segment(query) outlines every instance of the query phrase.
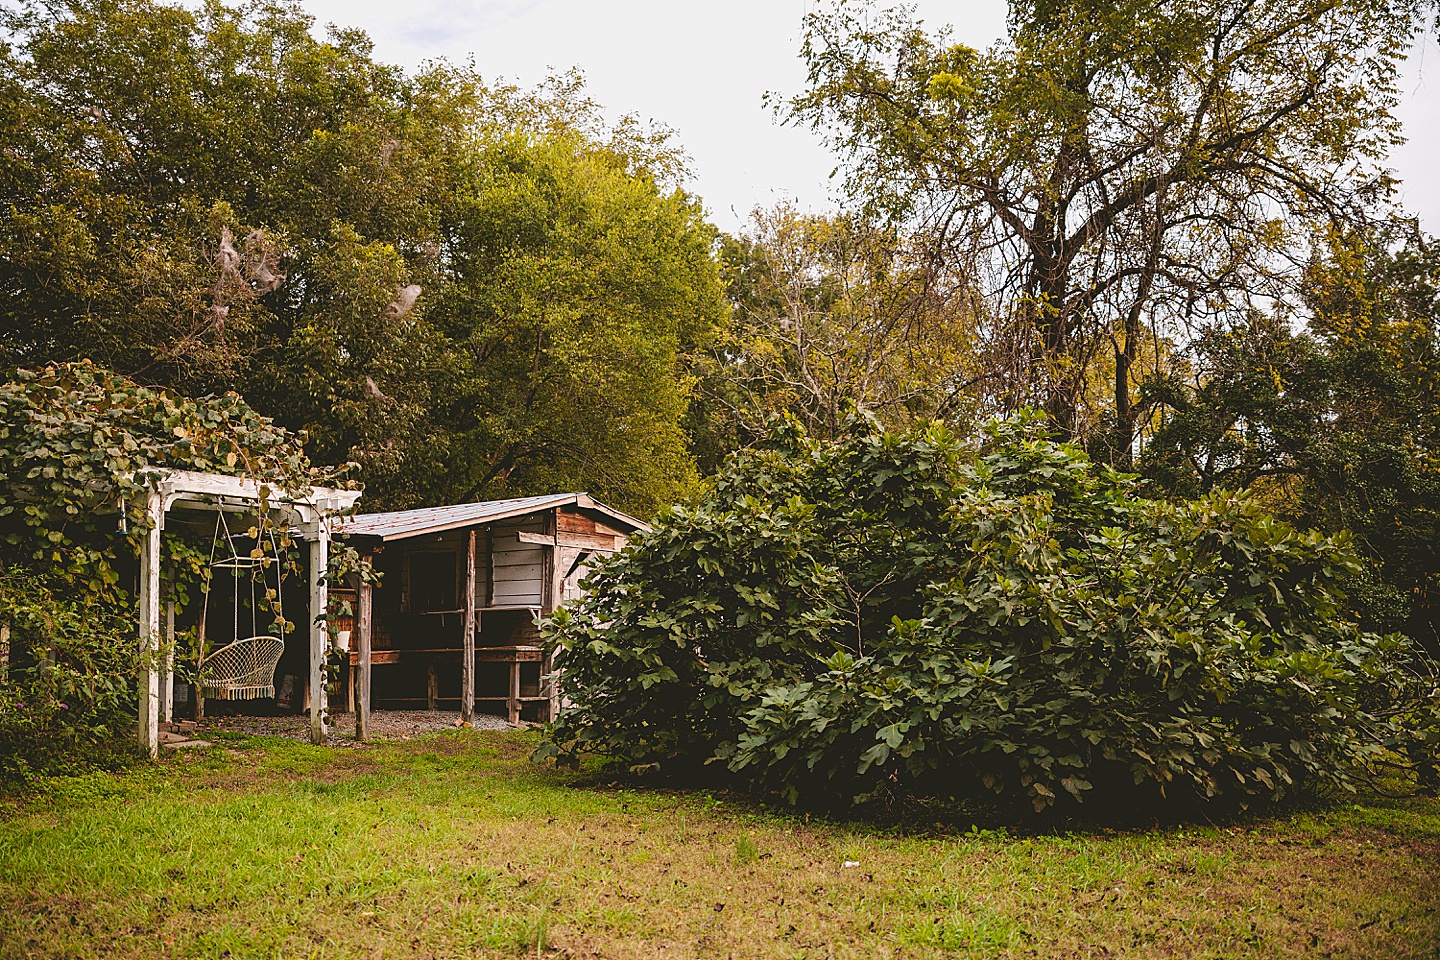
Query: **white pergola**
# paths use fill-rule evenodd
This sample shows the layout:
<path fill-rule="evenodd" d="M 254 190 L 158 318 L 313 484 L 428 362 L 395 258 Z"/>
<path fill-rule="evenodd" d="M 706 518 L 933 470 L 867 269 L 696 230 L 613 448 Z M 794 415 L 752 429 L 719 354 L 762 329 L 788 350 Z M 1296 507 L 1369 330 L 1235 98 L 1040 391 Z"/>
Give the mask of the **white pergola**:
<path fill-rule="evenodd" d="M 265 506 L 301 534 L 309 550 L 310 727 L 312 743 L 325 743 L 326 688 L 324 667 L 328 644 L 327 617 L 328 587 L 326 582 L 332 517 L 351 510 L 361 492 L 328 488 L 311 488 L 304 496 L 296 496 L 249 478 L 159 468 L 138 473 L 131 478 L 145 493 L 149 527 L 140 554 L 139 634 L 143 666 L 139 695 L 139 744 L 153 759 L 158 753 L 163 684 L 167 693 L 173 681 L 173 663 L 159 664 L 161 629 L 160 602 L 160 547 L 165 518 L 172 509 L 215 510 Z"/>

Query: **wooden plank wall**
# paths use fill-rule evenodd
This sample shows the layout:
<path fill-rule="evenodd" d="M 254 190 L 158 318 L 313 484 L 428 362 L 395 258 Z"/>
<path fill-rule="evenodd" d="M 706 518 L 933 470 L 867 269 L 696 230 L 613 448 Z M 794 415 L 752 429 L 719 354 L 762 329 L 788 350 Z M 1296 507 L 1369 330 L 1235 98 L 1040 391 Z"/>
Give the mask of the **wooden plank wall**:
<path fill-rule="evenodd" d="M 494 524 L 493 529 L 494 596 L 488 606 L 542 606 L 544 597 L 545 548 L 538 544 L 519 542 L 516 535 L 521 530 L 533 533 L 546 533 L 544 514 Z"/>
<path fill-rule="evenodd" d="M 485 527 L 475 529 L 476 539 L 475 564 L 475 606 L 480 609 L 490 605 L 489 593 L 491 580 L 491 559 L 487 546 L 487 537 Z"/>

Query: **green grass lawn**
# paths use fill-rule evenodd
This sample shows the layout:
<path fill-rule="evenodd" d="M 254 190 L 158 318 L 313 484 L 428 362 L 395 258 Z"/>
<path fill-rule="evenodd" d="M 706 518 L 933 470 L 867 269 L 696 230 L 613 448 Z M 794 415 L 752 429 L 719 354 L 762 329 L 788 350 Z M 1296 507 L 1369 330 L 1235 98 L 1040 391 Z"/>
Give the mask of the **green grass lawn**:
<path fill-rule="evenodd" d="M 920 837 L 768 813 L 698 793 L 647 792 L 592 785 L 527 762 L 534 735 L 460 731 L 362 749 L 319 748 L 280 739 L 236 740 L 230 748 L 172 756 L 147 768 L 57 782 L 45 794 L 0 809 L 0 957 L 616 957 L 1369 957 L 1440 956 L 1440 805 L 1433 801 L 1373 803 L 1237 827 L 1015 837 L 995 833 Z"/>

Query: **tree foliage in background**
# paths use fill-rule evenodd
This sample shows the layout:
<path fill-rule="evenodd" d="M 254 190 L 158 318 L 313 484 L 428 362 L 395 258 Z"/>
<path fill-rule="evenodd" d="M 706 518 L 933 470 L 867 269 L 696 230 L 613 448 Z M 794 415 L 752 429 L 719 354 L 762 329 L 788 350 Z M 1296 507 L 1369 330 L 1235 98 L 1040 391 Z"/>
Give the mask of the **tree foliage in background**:
<path fill-rule="evenodd" d="M 4 10 L 0 66 L 0 362 L 31 366 L 86 357 L 121 373 L 194 396 L 234 389 L 283 426 L 309 432 L 311 453 L 321 462 L 358 461 L 376 508 L 581 486 L 640 513 L 679 496 L 695 476 L 679 423 L 690 393 L 682 356 L 706 343 L 723 314 L 722 292 L 699 206 L 678 188 L 684 160 L 663 135 L 628 120 L 606 125 L 574 74 L 525 92 L 441 63 L 413 75 L 373 61 L 369 39 L 350 29 L 318 41 L 300 4 L 259 0 L 232 7 L 212 0 L 196 10 L 144 0 L 75 0 L 57 4 L 26 3 Z"/>
<path fill-rule="evenodd" d="M 1403 630 L 1440 653 L 1440 399 L 1440 252 L 1418 235 L 1385 231 L 1332 235 L 1328 248 L 1307 270 L 1306 297 L 1313 319 L 1306 333 L 1294 333 L 1284 324 L 1257 319 L 1241 329 L 1208 332 L 1197 344 L 1197 367 L 1189 377 L 1171 376 L 1146 387 L 1161 414 L 1160 425 L 1140 464 L 1152 487 L 1192 497 L 1215 489 L 1251 487 L 1298 523 L 1354 532 L 1366 569 L 1350 586 L 1352 605 L 1371 629 Z"/>
<path fill-rule="evenodd" d="M 982 53 L 925 30 L 908 11 L 841 2 L 808 17 L 803 53 L 809 68 L 809 89 L 783 105 L 788 119 L 820 129 L 848 160 L 848 190 L 863 212 L 925 237 L 940 265 L 974 285 L 982 295 L 994 362 L 1004 374 L 996 393 L 1009 406 L 1039 405 L 1064 435 L 1095 436 L 1108 461 L 1126 466 L 1145 417 L 1135 395 L 1141 362 L 1201 323 L 1239 323 L 1277 297 L 1292 303 L 1313 236 L 1333 228 L 1356 229 L 1386 215 L 1392 180 L 1383 166 L 1388 149 L 1402 139 L 1394 116 L 1397 68 L 1430 7 L 1414 0 L 1122 0 L 1013 0 L 1005 39 Z M 1109 400 L 1092 407 L 1092 380 L 1107 377 Z"/>
<path fill-rule="evenodd" d="M 731 449 L 765 433 L 768 420 L 778 412 L 792 413 L 813 436 L 836 436 L 849 408 L 862 407 L 893 427 L 934 419 L 967 423 L 974 420 L 973 384 L 984 377 L 974 350 L 978 324 L 967 289 L 945 290 L 929 275 L 927 261 L 894 232 L 848 215 L 807 215 L 785 203 L 769 211 L 756 210 L 744 235 L 727 239 L 720 252 L 727 292 L 733 306 L 731 324 L 711 350 L 702 369 L 698 411 L 711 414 L 709 423 L 692 428 L 700 445 L 706 443 L 706 425 L 720 432 Z"/>
<path fill-rule="evenodd" d="M 708 343 L 725 315 L 722 289 L 711 248 L 714 236 L 696 204 L 679 192 L 667 192 L 616 149 L 594 147 L 572 132 L 535 142 L 523 134 L 509 134 L 477 149 L 475 177 L 442 222 L 456 258 L 427 316 L 442 337 L 451 372 L 430 386 L 426 407 L 434 442 L 409 447 L 404 471 L 416 499 L 461 502 L 495 492 L 582 489 L 645 514 L 686 494 L 697 478 L 683 425 L 692 385 L 684 359 Z"/>
<path fill-rule="evenodd" d="M 1137 498 L 1133 479 L 1093 465 L 1077 447 L 1047 439 L 1033 418 L 991 423 L 977 455 L 940 426 L 898 435 L 856 418 L 838 442 L 811 441 L 792 421 L 767 446 L 732 457 L 710 493 L 691 507 L 676 508 L 591 577 L 592 594 L 554 616 L 544 630 L 558 648 L 564 708 L 541 754 L 572 758 L 587 752 L 682 773 L 712 762 L 793 802 L 992 796 L 1004 807 L 1040 810 L 1081 801 L 1106 811 L 1264 804 L 1321 786 L 1349 786 L 1373 762 L 1404 755 L 1423 765 L 1435 747 L 1434 678 L 1413 671 L 1408 639 L 1361 632 L 1345 614 L 1339 582 L 1356 568 L 1348 538 L 1300 532 L 1245 498 L 1224 493 L 1178 503 Z"/>

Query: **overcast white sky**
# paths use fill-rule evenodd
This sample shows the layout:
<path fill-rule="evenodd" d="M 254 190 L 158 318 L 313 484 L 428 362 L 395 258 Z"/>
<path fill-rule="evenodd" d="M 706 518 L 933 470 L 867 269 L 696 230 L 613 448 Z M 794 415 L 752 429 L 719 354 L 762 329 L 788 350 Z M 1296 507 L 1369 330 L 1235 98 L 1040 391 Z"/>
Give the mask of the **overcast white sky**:
<path fill-rule="evenodd" d="M 473 60 L 482 75 L 532 85 L 552 72 L 579 66 L 586 74 L 591 95 L 614 116 L 630 113 L 671 126 L 693 161 L 694 187 L 721 228 L 737 230 L 752 207 L 791 197 L 804 208 L 820 209 L 831 205 L 830 173 L 836 163 L 810 131 L 780 127 L 760 101 L 767 90 L 787 94 L 800 91 L 805 77 L 798 56 L 802 16 L 816 6 L 815 0 L 737 0 L 707 4 L 672 0 L 306 0 L 321 26 L 331 22 L 365 29 L 374 40 L 379 59 L 412 67 L 428 59 Z M 1440 176 L 1434 164 L 1440 136 L 1440 54 L 1432 39 L 1410 59 L 1400 114 L 1411 142 L 1392 158 L 1405 184 L 1404 203 L 1433 232 L 1440 233 Z M 1003 34 L 1005 0 L 918 0 L 919 15 L 932 29 L 950 23 L 958 41 L 984 48 Z"/>

